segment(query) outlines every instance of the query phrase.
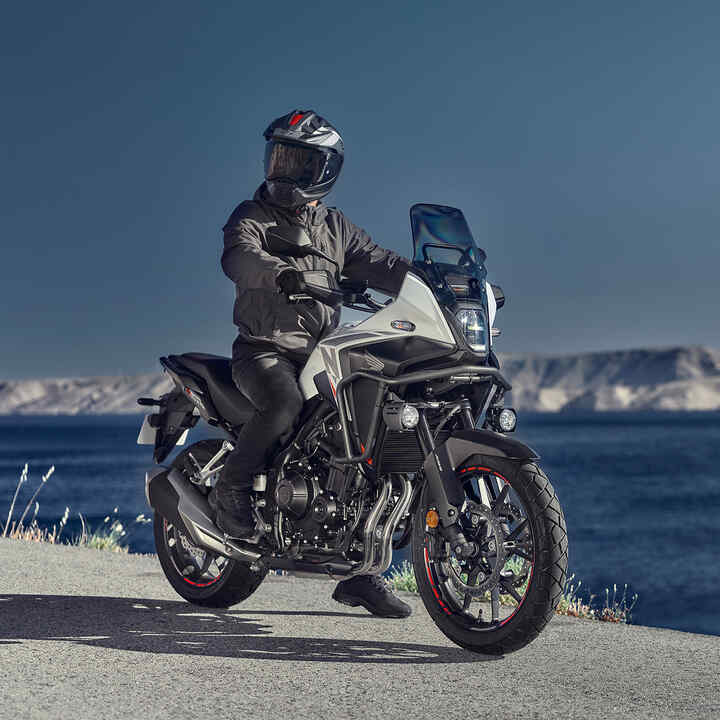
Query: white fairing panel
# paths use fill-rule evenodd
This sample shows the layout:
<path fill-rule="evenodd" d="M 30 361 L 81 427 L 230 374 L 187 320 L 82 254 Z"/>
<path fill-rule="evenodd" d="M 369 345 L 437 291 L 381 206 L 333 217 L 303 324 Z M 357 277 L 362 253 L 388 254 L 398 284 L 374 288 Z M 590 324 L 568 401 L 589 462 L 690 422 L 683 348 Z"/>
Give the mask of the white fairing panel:
<path fill-rule="evenodd" d="M 454 337 L 432 292 L 418 277 L 408 272 L 398 295 L 393 302 L 367 319 L 351 327 L 341 327 L 318 344 L 300 375 L 299 384 L 306 400 L 317 394 L 313 378 L 319 372 L 325 369 L 334 388 L 341 378 L 339 351 L 360 345 L 364 346 L 398 337 L 415 336 L 454 346 Z M 410 322 L 416 327 L 410 331 L 394 329 L 391 324 L 394 320 Z"/>

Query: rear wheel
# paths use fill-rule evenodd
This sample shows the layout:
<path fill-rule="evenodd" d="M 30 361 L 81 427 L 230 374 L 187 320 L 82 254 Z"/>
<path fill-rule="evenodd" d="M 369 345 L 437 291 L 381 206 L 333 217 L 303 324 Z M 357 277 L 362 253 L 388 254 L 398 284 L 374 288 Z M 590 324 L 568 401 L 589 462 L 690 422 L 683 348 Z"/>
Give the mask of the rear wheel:
<path fill-rule="evenodd" d="M 430 528 L 426 523 L 427 511 L 433 508 L 424 498 L 418 505 L 413 521 L 413 564 L 419 592 L 429 613 L 442 632 L 455 643 L 467 649 L 483 654 L 503 654 L 520 649 L 536 638 L 551 618 L 564 588 L 567 566 L 567 540 L 564 516 L 552 486 L 538 464 L 527 463 L 508 471 L 508 464 L 461 467 L 456 472 L 466 492 L 459 520 L 466 538 L 477 543 L 479 551 L 472 559 L 458 558 L 437 529 Z"/>
<path fill-rule="evenodd" d="M 156 512 L 154 518 L 154 538 L 159 561 L 166 577 L 178 594 L 189 602 L 200 606 L 221 608 L 228 607 L 243 601 L 257 589 L 267 574 L 267 570 L 251 570 L 249 563 L 243 563 L 194 545 L 184 529 L 177 527 Z M 206 440 L 192 445 L 174 459 L 171 466 L 188 475 L 195 466 L 190 455 L 203 467 L 220 448 L 223 440 Z"/>

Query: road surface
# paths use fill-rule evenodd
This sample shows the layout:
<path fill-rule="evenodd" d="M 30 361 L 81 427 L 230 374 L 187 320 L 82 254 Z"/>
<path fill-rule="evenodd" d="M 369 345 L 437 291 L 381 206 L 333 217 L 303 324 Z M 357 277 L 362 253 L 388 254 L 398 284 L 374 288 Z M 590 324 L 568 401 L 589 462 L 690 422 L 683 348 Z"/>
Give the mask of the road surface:
<path fill-rule="evenodd" d="M 456 647 L 434 627 L 417 597 L 409 597 L 415 612 L 407 620 L 385 620 L 331 601 L 332 580 L 270 576 L 250 599 L 228 611 L 209 611 L 191 606 L 174 594 L 153 557 L 121 555 L 87 549 L 0 540 L 0 718 L 103 718 L 207 718 L 213 720 L 255 718 L 492 718 L 720 718 L 720 637 L 555 617 L 540 637 L 526 649 L 500 659 L 479 656 Z"/>

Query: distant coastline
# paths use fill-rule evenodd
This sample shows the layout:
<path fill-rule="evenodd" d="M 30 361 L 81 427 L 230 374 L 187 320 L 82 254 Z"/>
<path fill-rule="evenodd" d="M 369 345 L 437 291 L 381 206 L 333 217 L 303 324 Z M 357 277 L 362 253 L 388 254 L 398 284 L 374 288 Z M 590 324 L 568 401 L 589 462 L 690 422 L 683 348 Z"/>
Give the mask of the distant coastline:
<path fill-rule="evenodd" d="M 513 384 L 513 390 L 505 403 L 525 412 L 682 411 L 720 411 L 720 350 L 697 346 L 553 355 L 526 353 L 499 354 L 503 371 Z M 139 414 L 143 410 L 135 403 L 139 396 L 157 396 L 171 389 L 171 382 L 162 372 L 132 376 L 40 379 L 0 381 L 0 415 L 70 415 Z"/>

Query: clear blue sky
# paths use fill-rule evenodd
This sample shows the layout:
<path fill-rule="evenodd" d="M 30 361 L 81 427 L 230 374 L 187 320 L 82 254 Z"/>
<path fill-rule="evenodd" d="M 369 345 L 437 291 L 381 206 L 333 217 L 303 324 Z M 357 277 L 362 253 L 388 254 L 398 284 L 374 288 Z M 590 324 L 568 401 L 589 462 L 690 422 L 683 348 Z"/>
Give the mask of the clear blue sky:
<path fill-rule="evenodd" d="M 235 205 L 252 194 L 262 177 L 263 128 L 273 118 L 296 108 L 314 108 L 340 128 L 348 151 L 342 177 L 328 200 L 387 247 L 409 253 L 408 207 L 415 202 L 438 202 L 462 207 L 479 242 L 487 251 L 490 276 L 504 287 L 509 300 L 497 324 L 504 330 L 498 349 L 555 352 L 698 343 L 720 346 L 718 274 L 720 270 L 720 6 L 713 2 L 570 3 L 398 2 L 225 3 L 171 2 L 29 2 L 4 5 L 0 36 L 2 95 L 0 177 L 0 379 L 145 372 L 156 369 L 158 355 L 183 351 L 231 352 L 233 286 L 220 270 L 221 227 Z"/>

